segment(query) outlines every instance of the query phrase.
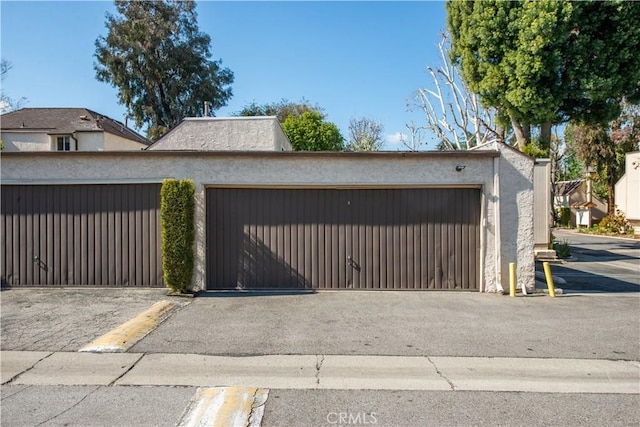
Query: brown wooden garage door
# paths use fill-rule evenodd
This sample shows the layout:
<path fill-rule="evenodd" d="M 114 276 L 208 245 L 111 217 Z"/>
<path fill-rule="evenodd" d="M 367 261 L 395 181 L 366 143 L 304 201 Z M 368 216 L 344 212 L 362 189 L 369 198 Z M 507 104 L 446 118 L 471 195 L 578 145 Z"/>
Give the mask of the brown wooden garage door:
<path fill-rule="evenodd" d="M 208 188 L 207 193 L 207 279 L 209 289 L 406 289 L 475 290 L 479 287 L 480 219 L 480 190 L 476 188 L 447 189 L 443 188 L 377 189 L 298 189 Z"/>
<path fill-rule="evenodd" d="M 163 286 L 162 277 L 159 222 L 160 184 L 103 185 L 2 185 L 1 190 L 2 263 L 1 272 L 2 283 L 14 286 L 43 285 L 148 286 Z"/>

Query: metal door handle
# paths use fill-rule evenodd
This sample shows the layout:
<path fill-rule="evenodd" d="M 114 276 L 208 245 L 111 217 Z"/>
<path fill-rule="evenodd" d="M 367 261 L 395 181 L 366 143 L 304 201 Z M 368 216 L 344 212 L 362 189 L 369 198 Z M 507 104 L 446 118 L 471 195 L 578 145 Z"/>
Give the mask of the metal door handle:
<path fill-rule="evenodd" d="M 347 259 L 348 265 L 354 269 L 358 272 L 360 272 L 361 269 L 359 265 L 353 260 L 351 256 L 348 256 Z"/>

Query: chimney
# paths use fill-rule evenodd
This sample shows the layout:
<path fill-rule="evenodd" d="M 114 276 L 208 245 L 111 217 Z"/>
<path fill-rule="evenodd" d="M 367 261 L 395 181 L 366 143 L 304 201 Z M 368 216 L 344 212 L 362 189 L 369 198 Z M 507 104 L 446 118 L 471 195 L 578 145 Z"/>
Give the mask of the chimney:
<path fill-rule="evenodd" d="M 204 117 L 209 117 L 209 103 L 208 101 L 204 101 Z"/>

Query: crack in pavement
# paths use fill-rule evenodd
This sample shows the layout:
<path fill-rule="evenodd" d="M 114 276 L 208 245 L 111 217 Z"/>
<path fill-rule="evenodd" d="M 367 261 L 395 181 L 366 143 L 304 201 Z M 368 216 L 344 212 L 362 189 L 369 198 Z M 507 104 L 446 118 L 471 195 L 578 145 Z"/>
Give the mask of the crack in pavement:
<path fill-rule="evenodd" d="M 260 427 L 262 418 L 264 414 L 264 411 L 268 397 L 269 389 L 256 389 L 253 395 L 253 401 L 250 414 L 249 414 L 247 427 Z"/>
<path fill-rule="evenodd" d="M 424 357 L 431 363 L 435 370 L 438 375 L 448 383 L 451 388 L 452 391 L 456 391 L 456 387 L 452 381 L 448 378 L 441 372 L 433 361 L 427 356 Z"/>
<path fill-rule="evenodd" d="M 320 370 L 322 366 L 325 359 L 325 356 L 323 355 L 316 355 L 317 359 L 316 364 L 316 374 L 315 376 L 316 380 L 316 384 L 319 385 L 320 383 L 320 379 L 319 374 L 320 376 Z"/>
<path fill-rule="evenodd" d="M 20 376 L 25 373 L 26 373 L 33 369 L 38 364 L 42 361 L 48 358 L 54 354 L 54 352 L 50 352 L 49 354 L 38 360 L 30 367 L 14 376 L 7 381 L 1 384 L 4 385 L 9 385 Z"/>
<path fill-rule="evenodd" d="M 9 395 L 3 396 L 0 400 L 1 401 L 3 401 L 12 397 L 32 387 L 34 387 L 34 385 L 26 385 L 26 386 L 16 392 Z M 13 386 L 16 387 L 20 387 L 18 386 Z"/>
<path fill-rule="evenodd" d="M 114 386 L 117 381 L 122 378 L 127 374 L 139 363 L 142 358 L 146 356 L 147 352 L 140 355 L 140 357 L 136 360 L 135 360 L 133 364 L 124 372 L 119 376 L 109 383 L 108 386 Z"/>
<path fill-rule="evenodd" d="M 49 422 L 58 417 L 71 410 L 76 407 L 92 394 L 99 390 L 102 387 L 98 386 L 97 385 L 94 389 L 84 396 L 77 402 L 68 408 L 59 413 L 36 425 L 35 427 L 37 427 Z"/>

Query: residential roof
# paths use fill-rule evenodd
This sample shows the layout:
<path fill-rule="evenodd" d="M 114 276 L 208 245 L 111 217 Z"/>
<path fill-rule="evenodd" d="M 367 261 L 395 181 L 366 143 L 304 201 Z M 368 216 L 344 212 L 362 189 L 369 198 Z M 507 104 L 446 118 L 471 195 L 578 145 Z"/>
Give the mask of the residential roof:
<path fill-rule="evenodd" d="M 583 181 L 584 180 L 579 180 L 565 181 L 561 181 L 556 183 L 556 187 L 555 196 L 564 196 L 570 194 L 578 188 L 579 188 Z"/>
<path fill-rule="evenodd" d="M 585 208 L 593 208 L 598 206 L 596 203 L 592 202 L 582 202 L 578 203 L 575 203 L 570 207 L 575 208 L 582 209 Z"/>
<path fill-rule="evenodd" d="M 0 129 L 4 131 L 39 131 L 51 134 L 70 134 L 76 132 L 107 132 L 148 146 L 151 142 L 120 122 L 97 112 L 84 108 L 24 108 L 0 116 Z"/>

